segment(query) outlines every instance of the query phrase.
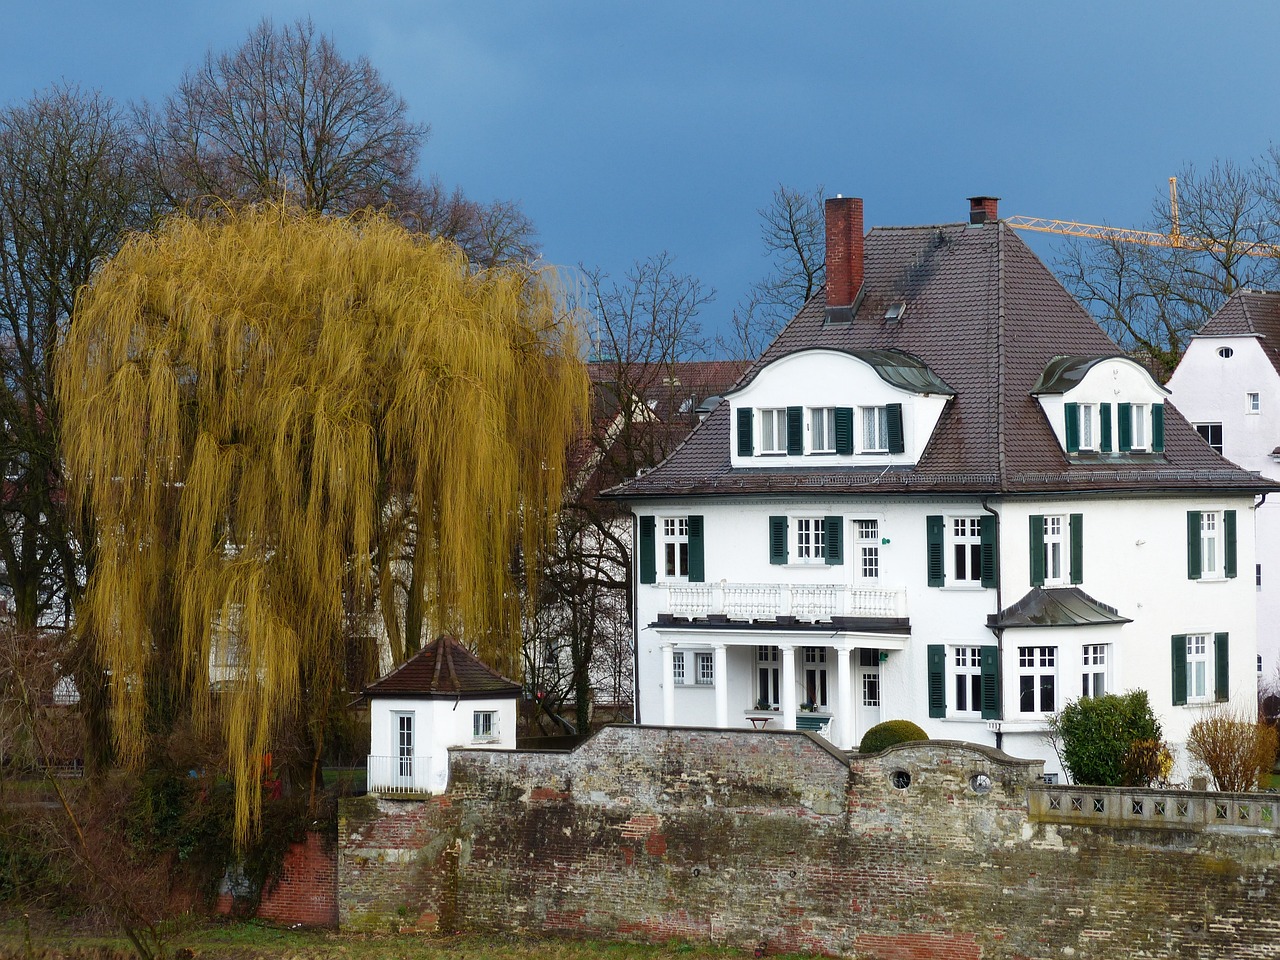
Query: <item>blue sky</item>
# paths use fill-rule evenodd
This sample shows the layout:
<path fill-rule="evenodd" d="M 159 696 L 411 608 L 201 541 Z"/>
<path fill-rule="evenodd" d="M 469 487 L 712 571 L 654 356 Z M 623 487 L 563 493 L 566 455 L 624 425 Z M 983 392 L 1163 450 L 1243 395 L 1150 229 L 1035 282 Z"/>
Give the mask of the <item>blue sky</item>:
<path fill-rule="evenodd" d="M 208 50 L 235 47 L 263 15 L 282 23 L 308 14 L 350 56 L 366 54 L 432 131 L 423 168 L 479 199 L 517 199 L 539 228 L 545 256 L 551 263 L 596 265 L 620 275 L 633 260 L 664 250 L 718 294 L 701 319 L 714 330 L 764 270 L 756 213 L 778 183 L 864 197 L 868 225 L 960 221 L 972 193 L 998 194 L 1002 212 L 1140 226 L 1178 168 L 1226 157 L 1247 163 L 1280 139 L 1280 97 L 1274 95 L 1280 4 L 1179 2 L 801 3 L 594 0 L 390 2 L 186 2 L 182 0 L 9 0 L 0 37 L 0 102 L 15 102 L 60 79 L 102 89 L 121 102 L 162 99 Z M 1037 237 L 1032 246 L 1051 258 L 1051 242 Z"/>

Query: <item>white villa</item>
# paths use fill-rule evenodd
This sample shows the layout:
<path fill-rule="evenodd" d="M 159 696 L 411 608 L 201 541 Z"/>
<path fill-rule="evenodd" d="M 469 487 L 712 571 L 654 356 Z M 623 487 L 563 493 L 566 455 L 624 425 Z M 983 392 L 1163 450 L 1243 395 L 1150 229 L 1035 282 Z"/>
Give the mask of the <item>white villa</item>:
<path fill-rule="evenodd" d="M 819 730 L 839 748 L 856 748 L 866 728 L 884 719 L 910 719 L 938 738 L 989 744 L 1062 770 L 1044 738 L 1046 716 L 1075 698 L 1143 687 L 1176 750 L 1203 709 L 1224 700 L 1253 705 L 1255 690 L 1253 503 L 1277 485 L 1241 469 L 1212 450 L 1143 368 L 1126 358 L 998 215 L 995 198 L 975 197 L 967 223 L 863 230 L 861 200 L 837 197 L 827 203 L 827 288 L 800 311 L 737 386 L 660 466 L 612 490 L 636 515 L 637 706 L 642 723 Z"/>

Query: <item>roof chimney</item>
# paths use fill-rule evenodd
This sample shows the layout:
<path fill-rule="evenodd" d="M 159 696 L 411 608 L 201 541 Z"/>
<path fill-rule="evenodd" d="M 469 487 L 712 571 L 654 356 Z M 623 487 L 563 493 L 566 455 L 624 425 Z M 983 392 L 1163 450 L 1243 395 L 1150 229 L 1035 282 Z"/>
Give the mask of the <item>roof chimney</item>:
<path fill-rule="evenodd" d="M 828 311 L 832 308 L 850 307 L 863 283 L 864 267 L 863 201 L 859 198 L 837 197 L 825 200 L 826 242 L 826 300 Z"/>
<path fill-rule="evenodd" d="M 969 220 L 970 224 L 975 225 L 987 222 L 994 222 L 998 220 L 998 206 L 999 198 L 986 196 L 975 196 L 968 198 L 970 205 Z"/>

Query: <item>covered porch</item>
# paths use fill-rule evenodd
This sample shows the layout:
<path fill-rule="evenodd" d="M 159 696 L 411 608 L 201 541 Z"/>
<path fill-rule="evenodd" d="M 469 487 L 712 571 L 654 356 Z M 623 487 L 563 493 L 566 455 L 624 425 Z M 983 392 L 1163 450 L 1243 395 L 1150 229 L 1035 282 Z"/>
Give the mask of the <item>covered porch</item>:
<path fill-rule="evenodd" d="M 671 623 L 654 625 L 661 649 L 662 724 L 670 726 L 705 726 L 778 730 L 807 730 L 821 734 L 839 749 L 856 749 L 865 730 L 884 719 L 881 691 L 881 671 L 894 655 L 906 648 L 910 630 L 903 628 L 887 631 L 843 629 L 828 624 L 762 628 L 740 624 Z"/>

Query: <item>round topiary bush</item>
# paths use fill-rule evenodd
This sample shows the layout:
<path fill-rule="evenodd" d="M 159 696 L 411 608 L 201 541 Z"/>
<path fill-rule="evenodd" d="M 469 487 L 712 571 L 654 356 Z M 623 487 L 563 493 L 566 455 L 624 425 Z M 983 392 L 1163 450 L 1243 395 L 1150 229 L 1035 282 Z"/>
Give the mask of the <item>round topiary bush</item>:
<path fill-rule="evenodd" d="M 878 724 L 868 729 L 859 746 L 859 752 L 864 754 L 877 753 L 895 744 L 929 739 L 925 731 L 916 724 L 907 720 L 890 720 Z"/>

